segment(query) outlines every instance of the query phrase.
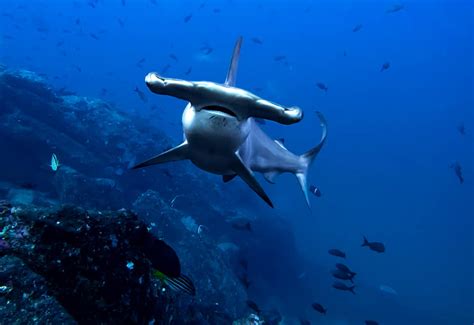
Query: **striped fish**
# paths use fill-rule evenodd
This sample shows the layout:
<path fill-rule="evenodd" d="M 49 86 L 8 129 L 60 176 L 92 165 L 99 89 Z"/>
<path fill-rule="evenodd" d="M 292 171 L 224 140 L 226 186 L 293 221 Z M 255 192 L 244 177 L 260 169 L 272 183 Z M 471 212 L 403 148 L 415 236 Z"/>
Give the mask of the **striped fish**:
<path fill-rule="evenodd" d="M 179 292 L 186 293 L 192 296 L 195 296 L 196 292 L 193 282 L 190 278 L 182 274 L 178 277 L 169 277 L 157 270 L 153 270 L 153 275 L 157 278 L 164 284 L 174 291 Z"/>

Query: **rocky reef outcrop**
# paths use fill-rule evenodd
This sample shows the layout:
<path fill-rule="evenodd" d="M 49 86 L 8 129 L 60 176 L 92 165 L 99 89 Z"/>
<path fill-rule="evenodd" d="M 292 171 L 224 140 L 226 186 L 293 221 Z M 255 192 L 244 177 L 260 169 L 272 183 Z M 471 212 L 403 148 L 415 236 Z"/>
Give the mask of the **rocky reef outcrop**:
<path fill-rule="evenodd" d="M 24 185 L 34 186 L 37 193 L 45 193 L 62 203 L 80 204 L 85 207 L 100 209 L 117 209 L 130 206 L 137 196 L 150 188 L 159 192 L 162 197 L 171 200 L 183 184 L 194 185 L 199 188 L 205 185 L 207 195 L 219 198 L 219 202 L 226 203 L 225 197 L 220 196 L 219 188 L 215 186 L 204 177 L 189 170 L 184 163 L 174 164 L 171 172 L 169 166 L 158 166 L 146 170 L 132 171 L 128 169 L 139 161 L 172 147 L 172 140 L 156 127 L 144 119 L 119 111 L 107 102 L 97 99 L 78 96 L 50 87 L 43 78 L 30 71 L 20 70 L 10 70 L 0 66 L 0 143 L 1 155 L 6 158 L 0 160 L 0 181 L 11 183 L 18 188 Z M 62 166 L 55 174 L 49 166 L 52 153 L 57 155 Z M 14 195 L 8 193 L 12 186 L 4 186 L 0 185 L 0 194 L 9 195 L 14 200 Z M 207 206 L 206 202 L 201 202 L 200 206 Z M 35 203 L 42 203 L 34 197 Z"/>
<path fill-rule="evenodd" d="M 176 242 L 176 250 L 182 261 L 182 270 L 194 281 L 198 294 L 196 298 L 171 291 L 152 275 L 152 268 L 145 244 L 148 237 L 168 232 L 160 226 L 150 226 L 142 221 L 132 212 L 125 210 L 113 212 L 87 210 L 70 205 L 54 208 L 16 207 L 3 201 L 0 217 L 1 239 L 0 253 L 1 289 L 0 297 L 7 308 L 0 308 L 0 319 L 15 319 L 15 313 L 21 310 L 39 321 L 66 323 L 124 323 L 146 324 L 150 322 L 179 324 L 192 322 L 214 324 L 229 323 L 245 314 L 245 293 L 232 273 L 221 251 L 214 246 L 198 240 L 182 239 Z"/>

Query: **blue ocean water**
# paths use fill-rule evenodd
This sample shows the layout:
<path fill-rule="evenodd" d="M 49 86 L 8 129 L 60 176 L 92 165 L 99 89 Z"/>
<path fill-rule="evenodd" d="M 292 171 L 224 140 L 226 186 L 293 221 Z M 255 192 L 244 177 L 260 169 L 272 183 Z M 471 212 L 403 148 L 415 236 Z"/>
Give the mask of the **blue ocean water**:
<path fill-rule="evenodd" d="M 375 319 L 381 324 L 468 324 L 474 322 L 474 141 L 473 25 L 474 2 L 466 0 L 358 1 L 203 1 L 139 0 L 21 1 L 5 0 L 0 3 L 0 62 L 11 69 L 26 69 L 43 74 L 54 87 L 67 89 L 82 96 L 97 97 L 113 103 L 115 108 L 150 120 L 178 144 L 182 140 L 181 117 L 185 102 L 149 93 L 143 81 L 147 72 L 156 71 L 168 77 L 195 80 L 224 81 L 235 40 L 242 35 L 244 40 L 236 85 L 274 102 L 302 107 L 306 115 L 302 121 L 288 127 L 268 121 L 262 128 L 275 138 L 284 138 L 286 146 L 295 153 L 303 153 L 318 142 L 321 130 L 314 111 L 322 111 L 328 122 L 328 141 L 310 169 L 309 182 L 321 189 L 322 197 L 310 196 L 312 208 L 308 209 L 294 175 L 280 175 L 275 185 L 266 184 L 259 178 L 275 205 L 273 210 L 258 200 L 253 210 L 266 222 L 256 223 L 255 233 L 266 245 L 252 248 L 248 253 L 253 298 L 265 305 L 276 306 L 289 324 L 302 317 L 320 324 L 361 324 L 366 319 Z M 341 293 L 331 288 L 333 280 L 329 273 L 337 259 L 326 251 L 337 247 L 347 253 L 346 263 L 357 272 L 356 295 Z M 283 238 L 266 230 L 266 224 L 275 214 L 287 221 L 291 235 Z M 386 252 L 380 255 L 361 246 L 364 237 L 385 243 Z M 222 195 L 247 190 L 242 181 L 223 186 Z M 309 306 L 317 301 L 328 307 L 327 317 L 320 316 Z M 294 241 L 299 259 L 285 253 L 285 240 Z M 462 185 L 450 165 L 459 161 L 464 179 Z M 380 284 L 396 289 L 396 296 L 380 292 Z M 228 198 L 237 207 L 246 196 Z M 137 96 L 136 87 L 146 95 L 147 103 Z M 394 13 L 389 10 L 400 4 L 404 7 Z M 327 92 L 317 87 L 317 83 L 327 85 Z M 457 128 L 462 124 L 466 127 L 464 136 Z M 216 184 L 221 179 L 212 175 Z"/>

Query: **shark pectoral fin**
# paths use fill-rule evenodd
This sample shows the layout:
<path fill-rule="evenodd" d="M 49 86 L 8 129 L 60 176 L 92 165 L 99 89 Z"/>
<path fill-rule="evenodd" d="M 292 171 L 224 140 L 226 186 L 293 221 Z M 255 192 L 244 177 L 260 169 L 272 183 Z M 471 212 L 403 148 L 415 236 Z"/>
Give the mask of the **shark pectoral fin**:
<path fill-rule="evenodd" d="M 305 173 L 296 173 L 296 176 L 303 192 L 307 203 L 308 207 L 311 207 L 310 204 L 308 193 L 307 182 Z"/>
<path fill-rule="evenodd" d="M 264 177 L 266 181 L 272 184 L 275 184 L 274 179 L 279 173 L 277 172 L 267 172 L 263 174 Z"/>
<path fill-rule="evenodd" d="M 253 173 L 250 169 L 246 167 L 238 155 L 236 153 L 235 159 L 231 167 L 235 173 L 239 176 L 264 200 L 269 206 L 273 208 L 273 204 L 261 186 L 256 179 Z"/>
<path fill-rule="evenodd" d="M 236 177 L 237 175 L 238 174 L 233 174 L 231 175 L 223 175 L 222 178 L 224 183 L 226 183 L 230 181 Z"/>
<path fill-rule="evenodd" d="M 152 158 L 138 164 L 131 168 L 136 169 L 153 165 L 158 164 L 174 161 L 187 159 L 188 147 L 188 143 L 185 141 L 177 147 L 170 149 Z"/>

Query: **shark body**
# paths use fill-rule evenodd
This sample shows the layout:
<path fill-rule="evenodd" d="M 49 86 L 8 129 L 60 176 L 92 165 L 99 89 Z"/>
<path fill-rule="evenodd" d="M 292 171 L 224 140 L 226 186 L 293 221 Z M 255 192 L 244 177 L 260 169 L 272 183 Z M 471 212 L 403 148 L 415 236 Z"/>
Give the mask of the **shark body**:
<path fill-rule="evenodd" d="M 317 146 L 300 156 L 293 154 L 278 141 L 271 139 L 257 124 L 253 118 L 269 119 L 282 124 L 292 124 L 300 121 L 303 117 L 302 111 L 297 107 L 286 107 L 270 102 L 242 89 L 235 87 L 236 75 L 242 40 L 240 37 L 235 46 L 228 74 L 224 84 L 202 81 L 194 82 L 176 79 L 164 78 L 155 73 L 150 73 L 146 76 L 145 81 L 150 90 L 154 93 L 176 97 L 188 101 L 182 116 L 184 142 L 178 146 L 136 165 L 134 169 L 167 162 L 188 159 L 199 168 L 212 173 L 222 175 L 225 183 L 238 175 L 269 205 L 273 207 L 272 202 L 254 176 L 254 172 L 262 173 L 267 181 L 274 183 L 274 177 L 281 173 L 288 172 L 295 174 L 299 182 L 309 205 L 306 177 L 309 166 L 324 144 L 327 134 L 326 122 L 321 113 L 317 113 L 323 130 L 321 139 Z"/>

